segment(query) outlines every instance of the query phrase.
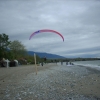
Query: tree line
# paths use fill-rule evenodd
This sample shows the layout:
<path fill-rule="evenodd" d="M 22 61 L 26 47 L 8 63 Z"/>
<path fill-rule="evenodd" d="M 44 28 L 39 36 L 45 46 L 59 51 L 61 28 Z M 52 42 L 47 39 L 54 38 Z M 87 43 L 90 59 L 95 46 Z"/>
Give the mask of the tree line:
<path fill-rule="evenodd" d="M 4 59 L 3 58 L 11 60 L 18 59 L 22 59 L 23 58 L 27 60 L 28 62 L 33 63 L 34 63 L 34 57 L 27 54 L 27 50 L 25 46 L 19 41 L 17 40 L 11 41 L 9 40 L 9 36 L 7 34 L 3 33 L 1 34 L 0 35 L 0 60 Z M 37 60 L 40 61 L 41 60 L 37 55 Z"/>

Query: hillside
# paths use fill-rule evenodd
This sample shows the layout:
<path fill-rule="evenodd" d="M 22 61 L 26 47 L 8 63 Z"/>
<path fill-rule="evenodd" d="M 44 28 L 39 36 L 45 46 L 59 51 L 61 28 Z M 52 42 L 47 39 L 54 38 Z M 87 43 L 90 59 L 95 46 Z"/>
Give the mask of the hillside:
<path fill-rule="evenodd" d="M 38 52 L 28 51 L 28 55 L 34 55 L 35 52 L 40 58 L 45 57 L 49 59 L 59 59 L 57 58 L 61 59 L 66 57 L 60 56 L 55 54 L 45 53 Z"/>

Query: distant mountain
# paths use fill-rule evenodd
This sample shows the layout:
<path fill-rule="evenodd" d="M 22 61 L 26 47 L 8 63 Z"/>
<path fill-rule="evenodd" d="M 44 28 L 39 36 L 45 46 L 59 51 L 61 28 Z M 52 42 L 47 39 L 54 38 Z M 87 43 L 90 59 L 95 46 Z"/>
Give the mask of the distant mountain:
<path fill-rule="evenodd" d="M 36 54 L 41 58 L 46 57 L 48 59 L 60 59 L 65 58 L 65 57 L 54 54 L 46 53 L 37 52 L 31 51 L 26 52 L 29 54 L 27 55 L 34 55 L 34 52 Z"/>

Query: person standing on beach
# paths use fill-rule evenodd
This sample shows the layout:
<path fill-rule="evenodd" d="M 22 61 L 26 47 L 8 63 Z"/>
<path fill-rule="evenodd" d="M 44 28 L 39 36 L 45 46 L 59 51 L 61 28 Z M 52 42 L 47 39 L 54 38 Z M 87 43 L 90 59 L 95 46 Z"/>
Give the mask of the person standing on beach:
<path fill-rule="evenodd" d="M 63 61 L 61 61 L 61 65 L 63 65 Z"/>
<path fill-rule="evenodd" d="M 68 62 L 66 60 L 66 65 L 68 65 Z"/>
<path fill-rule="evenodd" d="M 43 65 L 43 60 L 41 63 L 42 67 Z"/>
<path fill-rule="evenodd" d="M 55 62 L 57 65 L 57 60 L 55 58 Z"/>

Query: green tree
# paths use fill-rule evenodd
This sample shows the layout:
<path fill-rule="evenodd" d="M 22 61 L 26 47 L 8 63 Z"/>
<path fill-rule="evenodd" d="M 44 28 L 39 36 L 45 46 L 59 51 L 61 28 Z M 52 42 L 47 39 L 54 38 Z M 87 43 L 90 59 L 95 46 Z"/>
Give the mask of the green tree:
<path fill-rule="evenodd" d="M 34 55 L 27 55 L 26 58 L 28 63 L 33 64 L 35 64 L 34 59 Z M 37 54 L 36 56 L 36 60 L 37 64 L 41 62 L 41 60 L 39 56 Z"/>
<path fill-rule="evenodd" d="M 22 43 L 17 40 L 13 40 L 15 41 L 12 41 L 10 45 L 9 46 L 9 47 L 13 54 L 13 59 L 16 58 L 18 58 L 27 54 L 26 51 L 25 47 Z"/>
<path fill-rule="evenodd" d="M 11 41 L 9 41 L 9 39 L 8 35 L 5 34 L 5 33 L 1 33 L 3 34 L 0 34 L 0 58 L 8 56 L 7 55 L 7 51 L 9 44 L 10 46 Z"/>

